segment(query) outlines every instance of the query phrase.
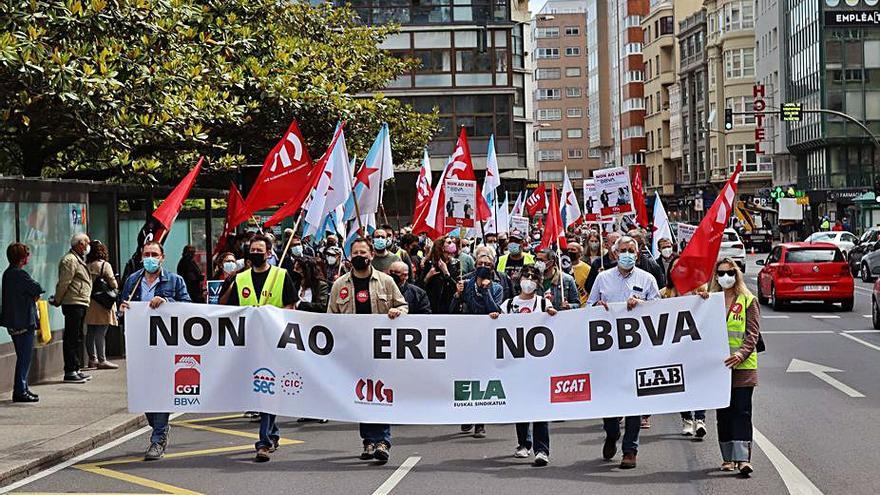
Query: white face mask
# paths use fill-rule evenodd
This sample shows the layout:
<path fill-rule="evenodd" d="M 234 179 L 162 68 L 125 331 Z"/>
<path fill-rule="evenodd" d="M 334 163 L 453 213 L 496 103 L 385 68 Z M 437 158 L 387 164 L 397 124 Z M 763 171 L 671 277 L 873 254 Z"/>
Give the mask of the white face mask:
<path fill-rule="evenodd" d="M 725 274 L 718 277 L 718 281 L 720 286 L 724 289 L 730 289 L 735 285 L 736 281 L 736 277 Z"/>
<path fill-rule="evenodd" d="M 667 258 L 671 257 L 673 253 L 673 249 L 670 247 L 665 247 L 667 248 L 662 248 L 660 251 L 662 256 L 666 258 Z"/>
<path fill-rule="evenodd" d="M 328 256 L 327 259 L 328 264 L 331 265 L 335 265 L 337 262 L 337 258 L 334 256 Z"/>
<path fill-rule="evenodd" d="M 534 264 L 535 268 L 540 272 L 545 272 L 546 268 L 546 263 L 542 261 L 536 261 Z"/>
<path fill-rule="evenodd" d="M 537 287 L 537 283 L 535 281 L 528 279 L 522 279 L 520 282 L 520 286 L 523 293 L 530 294 L 534 293 Z"/>
<path fill-rule="evenodd" d="M 91 250 L 91 246 L 88 244 L 86 244 L 83 256 L 87 256 L 90 254 Z"/>

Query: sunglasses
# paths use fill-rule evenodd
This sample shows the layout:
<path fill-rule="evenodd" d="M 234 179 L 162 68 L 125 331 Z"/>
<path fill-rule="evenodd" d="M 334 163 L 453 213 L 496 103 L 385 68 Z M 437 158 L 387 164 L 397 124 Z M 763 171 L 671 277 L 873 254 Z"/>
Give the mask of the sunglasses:
<path fill-rule="evenodd" d="M 716 275 L 720 277 L 720 276 L 725 275 L 732 276 L 736 277 L 737 270 L 733 269 L 735 270 L 718 270 L 716 271 Z"/>

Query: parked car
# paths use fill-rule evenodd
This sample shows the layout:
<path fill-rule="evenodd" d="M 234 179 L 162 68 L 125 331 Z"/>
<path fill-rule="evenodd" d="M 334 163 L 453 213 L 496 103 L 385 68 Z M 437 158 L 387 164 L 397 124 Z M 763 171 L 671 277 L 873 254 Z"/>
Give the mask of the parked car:
<path fill-rule="evenodd" d="M 859 242 L 858 238 L 850 232 L 842 231 L 827 231 L 825 232 L 816 232 L 807 237 L 804 241 L 808 243 L 827 242 L 833 244 L 841 250 L 845 260 L 848 260 L 848 255 Z"/>
<path fill-rule="evenodd" d="M 865 248 L 865 252 L 859 262 L 858 274 L 863 282 L 870 283 L 877 279 L 877 276 L 880 271 L 880 243 L 875 243 Z"/>
<path fill-rule="evenodd" d="M 859 243 L 849 252 L 848 260 L 852 273 L 854 277 L 858 276 L 862 274 L 860 270 L 862 258 L 873 251 L 880 240 L 880 227 L 872 227 L 864 232 L 859 239 Z M 867 274 L 870 276 L 870 272 Z"/>
<path fill-rule="evenodd" d="M 750 232 L 743 232 L 741 236 L 747 250 L 753 249 L 757 252 L 768 252 L 772 249 L 773 235 L 772 230 L 766 229 L 755 229 Z"/>
<path fill-rule="evenodd" d="M 774 310 L 780 310 L 792 301 L 822 301 L 828 304 L 841 303 L 843 311 L 852 311 L 854 302 L 854 281 L 848 265 L 841 251 L 834 244 L 821 242 L 786 243 L 775 246 L 765 260 L 758 260 L 757 264 L 762 267 L 758 275 L 758 298 L 761 303 L 771 305 Z"/>
<path fill-rule="evenodd" d="M 742 272 L 745 273 L 745 259 L 746 253 L 744 245 L 738 234 L 734 229 L 729 228 L 724 230 L 721 245 L 717 259 L 729 258 L 733 259 L 737 264 Z"/>

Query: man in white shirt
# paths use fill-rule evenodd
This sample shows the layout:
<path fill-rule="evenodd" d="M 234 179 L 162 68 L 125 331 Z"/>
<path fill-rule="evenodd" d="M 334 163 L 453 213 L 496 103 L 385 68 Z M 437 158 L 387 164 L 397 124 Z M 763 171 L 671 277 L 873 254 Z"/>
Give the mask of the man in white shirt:
<path fill-rule="evenodd" d="M 637 242 L 631 237 L 623 236 L 618 239 L 612 249 L 617 252 L 618 262 L 616 268 L 606 270 L 598 274 L 587 302 L 590 305 L 599 305 L 608 309 L 608 303 L 626 303 L 628 311 L 632 309 L 643 302 L 658 299 L 660 295 L 656 280 L 651 274 L 635 266 L 639 255 Z M 638 448 L 638 440 L 641 424 L 641 416 L 627 416 L 625 420 L 625 429 L 622 442 L 623 458 L 620 465 L 621 470 L 635 468 Z M 606 438 L 603 448 L 603 458 L 610 461 L 617 453 L 617 441 L 620 437 L 620 418 L 603 418 Z"/>

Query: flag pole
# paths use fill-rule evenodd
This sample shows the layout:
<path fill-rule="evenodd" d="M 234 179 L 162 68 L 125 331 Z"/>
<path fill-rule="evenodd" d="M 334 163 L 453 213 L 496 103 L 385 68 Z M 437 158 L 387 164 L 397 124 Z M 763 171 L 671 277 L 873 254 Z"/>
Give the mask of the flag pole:
<path fill-rule="evenodd" d="M 358 231 L 360 236 L 364 236 L 364 228 L 362 224 L 358 198 L 355 194 L 355 191 L 357 183 L 357 172 L 353 170 L 352 184 L 352 188 L 351 192 L 353 199 L 358 227 Z M 380 183 L 380 196 L 381 194 L 381 182 Z M 356 156 L 355 158 L 355 164 L 356 162 Z M 381 181 L 381 175 L 379 180 Z"/>

